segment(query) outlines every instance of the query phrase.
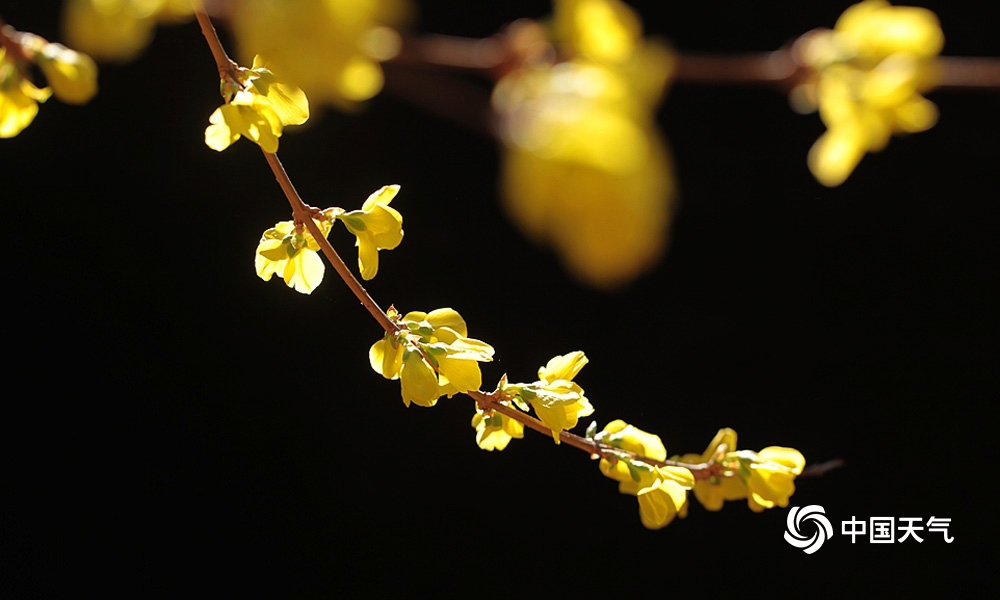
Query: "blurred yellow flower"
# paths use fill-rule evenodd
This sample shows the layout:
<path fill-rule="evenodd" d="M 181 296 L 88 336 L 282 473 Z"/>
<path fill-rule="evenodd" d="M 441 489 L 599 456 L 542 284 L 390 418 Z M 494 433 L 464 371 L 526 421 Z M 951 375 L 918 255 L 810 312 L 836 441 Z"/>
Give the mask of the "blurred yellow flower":
<path fill-rule="evenodd" d="M 314 102 L 334 104 L 342 108 L 351 108 L 381 91 L 383 75 L 378 62 L 389 58 L 398 51 L 399 37 L 390 27 L 400 26 L 409 19 L 413 9 L 409 0 L 244 0 L 230 16 L 239 51 L 244 58 L 259 52 L 287 79 L 303 89 Z"/>
<path fill-rule="evenodd" d="M 808 158 L 809 168 L 820 183 L 830 187 L 839 185 L 848 177 L 866 153 L 878 151 L 885 147 L 893 133 L 913 133 L 927 130 L 937 122 L 938 108 L 920 94 L 934 87 L 936 78 L 935 61 L 943 46 L 944 38 L 937 17 L 925 8 L 891 6 L 883 0 L 866 0 L 848 8 L 838 20 L 833 30 L 818 31 L 803 38 L 795 47 L 803 61 L 814 68 L 817 77 L 793 90 L 793 103 L 801 112 L 817 108 L 828 129 L 811 148 Z"/>
<path fill-rule="evenodd" d="M 402 399 L 407 408 L 411 403 L 427 407 L 434 406 L 442 395 L 450 397 L 457 393 L 480 389 L 482 378 L 478 362 L 491 362 L 494 349 L 487 343 L 467 337 L 467 327 L 463 318 L 454 309 L 444 308 L 428 313 L 413 311 L 400 318 L 393 309 L 388 312 L 389 317 L 398 323 L 404 330 L 397 336 L 386 335 L 369 349 L 369 358 L 372 369 L 389 379 L 400 379 Z"/>
<path fill-rule="evenodd" d="M 479 448 L 490 451 L 505 449 L 512 438 L 521 439 L 523 436 L 523 424 L 498 412 L 488 414 L 477 406 L 477 411 L 472 420 L 472 425 L 476 430 L 476 440 Z"/>
<path fill-rule="evenodd" d="M 400 185 L 389 185 L 381 188 L 369 196 L 360 210 L 340 214 L 336 217 L 343 221 L 348 230 L 357 237 L 359 268 L 363 279 L 370 280 L 376 275 L 378 268 L 378 250 L 396 248 L 403 239 L 402 218 L 399 212 L 388 206 L 400 189 Z"/>
<path fill-rule="evenodd" d="M 654 264 L 666 246 L 675 190 L 673 170 L 667 147 L 656 126 L 654 113 L 674 63 L 672 55 L 661 43 L 643 41 L 638 16 L 619 0 L 557 0 L 552 28 L 564 63 L 534 62 L 512 72 L 499 81 L 493 93 L 493 105 L 500 117 L 501 138 L 505 145 L 501 188 L 513 220 L 532 238 L 552 244 L 570 271 L 585 283 L 608 289 L 631 281 Z"/>
<path fill-rule="evenodd" d="M 0 138 L 11 138 L 17 135 L 32 122 L 38 111 L 38 103 L 47 101 L 52 91 L 48 88 L 39 89 L 23 76 L 16 63 L 8 58 L 5 48 L 0 47 Z"/>
<path fill-rule="evenodd" d="M 45 43 L 36 56 L 36 61 L 52 89 L 54 94 L 60 101 L 72 104 L 83 104 L 89 102 L 97 92 L 97 67 L 94 61 L 88 56 L 55 43 Z"/>
<path fill-rule="evenodd" d="M 63 16 L 63 29 L 69 44 L 101 60 L 118 61 L 124 62 L 135 58 L 151 40 L 157 24 L 183 21 L 194 13 L 190 0 L 66 0 Z"/>
<path fill-rule="evenodd" d="M 310 233 L 304 228 L 299 232 L 292 221 L 278 222 L 275 227 L 264 232 L 255 255 L 255 268 L 258 276 L 265 281 L 269 281 L 274 273 L 281 275 L 286 285 L 301 293 L 309 294 L 321 283 L 325 270 L 325 265 L 318 255 L 319 245 Z M 328 219 L 314 220 L 325 236 L 329 234 L 332 224 Z"/>
<path fill-rule="evenodd" d="M 280 137 L 284 126 L 302 124 L 308 119 L 309 113 L 308 101 L 304 93 L 296 87 L 278 82 L 272 72 L 264 66 L 261 56 L 256 56 L 251 69 L 240 69 L 238 85 L 242 86 L 228 102 L 216 109 L 210 117 L 210 125 L 206 128 L 205 141 L 210 148 L 221 152 L 242 136 L 246 136 L 259 145 L 266 152 L 273 153 L 277 151 Z"/>

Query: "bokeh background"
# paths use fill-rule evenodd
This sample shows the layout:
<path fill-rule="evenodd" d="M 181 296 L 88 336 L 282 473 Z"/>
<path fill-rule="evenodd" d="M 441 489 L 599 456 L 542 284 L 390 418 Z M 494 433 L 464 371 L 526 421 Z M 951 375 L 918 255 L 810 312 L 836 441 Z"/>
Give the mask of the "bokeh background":
<path fill-rule="evenodd" d="M 298 189 L 311 205 L 354 207 L 381 184 L 398 183 L 406 236 L 398 250 L 382 253 L 379 276 L 366 286 L 379 302 L 406 311 L 452 306 L 468 320 L 471 336 L 491 342 L 498 359 L 482 368 L 486 387 L 503 375 L 529 382 L 549 357 L 581 348 L 592 360 L 579 377 L 602 425 L 617 417 L 660 435 L 670 453 L 701 452 L 720 426 L 734 427 L 744 448 L 797 447 L 811 463 L 843 457 L 847 468 L 799 483 L 791 505 L 823 504 L 838 533 L 817 555 L 807 556 L 783 542 L 786 509 L 755 515 L 739 502 L 714 515 L 692 505 L 689 517 L 655 533 L 640 526 L 637 505 L 581 453 L 530 433 L 501 453 L 483 453 L 474 442 L 471 399 L 442 400 L 434 410 L 402 407 L 398 386 L 369 370 L 366 353 L 381 331 L 332 274 L 310 298 L 255 277 L 252 254 L 262 230 L 290 217 L 287 205 L 257 147 L 243 140 L 221 154 L 204 147 L 203 130 L 219 101 L 216 68 L 196 24 L 160 29 L 152 46 L 134 64 L 102 66 L 100 94 L 85 108 L 49 101 L 21 136 L 0 142 L 2 224 L 6 240 L 7 378 L 0 527 L 5 597 L 52 597 L 63 591 L 124 589 L 143 597 L 201 592 L 215 596 L 323 597 L 371 594 L 390 587 L 408 595 L 503 596 L 537 590 L 561 596 L 697 593 L 808 595 L 947 590 L 996 564 L 989 542 L 997 524 L 989 508 L 998 329 L 997 93 L 930 93 L 942 112 L 938 126 L 867 157 L 843 186 L 827 190 L 806 170 L 806 151 L 824 128 L 817 116 L 795 115 L 782 95 L 763 88 L 681 85 L 672 88 L 658 118 L 675 155 L 680 192 L 670 251 L 654 271 L 618 293 L 593 291 L 567 276 L 550 250 L 531 244 L 509 223 L 497 198 L 498 145 L 389 95 L 379 95 L 356 116 L 317 110 L 310 126 L 284 135 L 279 153 Z M 664 35 L 681 51 L 767 51 L 816 26 L 831 26 L 848 2 L 668 2 L 634 1 L 648 32 Z M 541 17 L 550 7 L 540 0 L 491 3 L 420 0 L 420 31 L 485 37 L 517 17 Z M 950 517 L 953 545 L 926 531 L 924 544 L 851 545 L 838 529 L 851 516 Z M 995 24 L 981 17 L 979 2 L 913 2 L 936 11 L 944 27 L 946 55 L 1000 56 Z M 19 29 L 60 40 L 57 2 L 1 1 L 0 15 Z M 352 237 L 338 227 L 330 238 L 346 256 L 353 256 Z"/>

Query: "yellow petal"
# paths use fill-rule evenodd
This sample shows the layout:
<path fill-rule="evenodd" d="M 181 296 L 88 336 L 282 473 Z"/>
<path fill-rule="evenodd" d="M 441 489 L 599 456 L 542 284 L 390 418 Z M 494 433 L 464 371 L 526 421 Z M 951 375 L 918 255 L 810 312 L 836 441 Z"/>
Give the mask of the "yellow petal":
<path fill-rule="evenodd" d="M 400 189 L 399 184 L 394 184 L 382 187 L 371 194 L 366 200 L 363 205 L 362 210 L 367 211 L 371 210 L 374 206 L 379 205 L 387 206 L 396 195 Z"/>
<path fill-rule="evenodd" d="M 357 244 L 359 253 L 358 258 L 359 269 L 363 280 L 370 280 L 376 276 L 378 268 L 378 251 L 376 246 L 369 236 L 363 232 L 357 239 Z"/>
<path fill-rule="evenodd" d="M 828 187 L 835 187 L 844 182 L 861 160 L 866 152 L 866 144 L 862 134 L 857 127 L 842 127 L 826 131 L 814 144 L 809 152 L 807 160 L 810 170 L 819 182 Z"/>
<path fill-rule="evenodd" d="M 322 260 L 315 252 L 302 248 L 293 258 L 289 259 L 285 268 L 284 278 L 285 283 L 300 293 L 309 294 L 321 283 L 325 269 L 325 265 Z"/>
<path fill-rule="evenodd" d="M 89 56 L 74 51 L 59 44 L 50 43 L 45 45 L 39 55 L 38 64 L 57 98 L 64 102 L 74 104 L 83 104 L 89 101 L 97 92 L 97 66 Z"/>
<path fill-rule="evenodd" d="M 435 405 L 439 396 L 438 390 L 439 386 L 437 376 L 432 367 L 426 363 L 418 352 L 412 352 L 404 359 L 400 372 L 401 392 L 404 403 L 407 407 L 412 402 L 421 406 L 430 407 Z"/>
<path fill-rule="evenodd" d="M 553 381 L 561 379 L 567 381 L 572 381 L 589 360 L 582 351 L 576 351 L 563 355 L 554 357 L 548 361 L 545 367 L 540 368 L 538 372 L 539 378 L 544 381 Z"/>
<path fill-rule="evenodd" d="M 373 369 L 388 379 L 398 379 L 404 353 L 402 343 L 394 347 L 390 339 L 384 338 L 371 346 L 369 353 L 370 363 Z"/>
<path fill-rule="evenodd" d="M 457 359 L 447 356 L 439 360 L 439 373 L 460 392 L 464 393 L 470 390 L 477 390 L 481 387 L 482 381 L 482 377 L 479 365 L 475 360 L 469 360 Z"/>
<path fill-rule="evenodd" d="M 210 117 L 210 126 L 206 128 L 205 135 L 205 142 L 208 147 L 220 152 L 228 147 L 240 137 L 239 131 L 230 126 L 230 122 L 234 120 L 240 120 L 237 108 L 228 104 L 216 109 Z"/>

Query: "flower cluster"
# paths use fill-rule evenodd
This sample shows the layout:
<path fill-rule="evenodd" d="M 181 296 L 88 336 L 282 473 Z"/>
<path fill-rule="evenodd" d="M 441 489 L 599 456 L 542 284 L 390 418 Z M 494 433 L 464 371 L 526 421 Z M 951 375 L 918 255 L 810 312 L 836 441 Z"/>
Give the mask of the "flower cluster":
<path fill-rule="evenodd" d="M 485 411 L 481 408 L 477 407 L 476 413 L 473 417 L 471 425 L 476 429 L 476 441 L 479 448 L 490 451 L 505 449 L 513 438 L 521 439 L 523 435 L 524 425 L 518 421 L 496 411 Z"/>
<path fill-rule="evenodd" d="M 127 61 L 135 58 L 151 41 L 157 24 L 183 22 L 193 14 L 191 0 L 67 0 L 63 15 L 63 29 L 68 40 L 75 46 L 102 60 Z"/>
<path fill-rule="evenodd" d="M 371 279 L 376 275 L 378 267 L 378 249 L 394 249 L 403 240 L 402 215 L 388 206 L 400 189 L 400 185 L 388 185 L 377 190 L 368 197 L 360 210 L 348 212 L 336 206 L 318 213 L 319 218 L 314 220 L 324 236 L 328 236 L 336 219 L 343 221 L 348 230 L 358 238 L 356 244 L 359 250 L 359 268 L 364 279 Z M 274 273 L 280 273 L 287 285 L 302 293 L 309 294 L 322 280 L 326 267 L 317 253 L 320 249 L 319 244 L 309 231 L 291 221 L 285 221 L 264 232 L 255 255 L 255 267 L 258 275 L 267 282 Z"/>
<path fill-rule="evenodd" d="M 525 47 L 523 65 L 500 80 L 493 93 L 493 104 L 501 119 L 501 133 L 505 146 L 502 179 L 503 194 L 512 219 L 531 237 L 553 245 L 571 272 L 587 284 L 608 288 L 629 282 L 654 264 L 665 249 L 675 190 L 673 170 L 667 147 L 656 126 L 654 113 L 675 60 L 662 44 L 643 40 L 640 21 L 632 9 L 618 0 L 557 0 L 554 7 L 553 28 L 557 52 L 528 52 L 547 40 L 540 26 L 522 25 L 509 33 L 513 45 Z"/>
<path fill-rule="evenodd" d="M 286 78 L 307 92 L 314 102 L 335 104 L 343 108 L 350 108 L 378 93 L 383 85 L 383 75 L 378 62 L 396 54 L 400 43 L 398 34 L 390 28 L 403 24 L 413 11 L 409 0 L 285 0 L 281 2 L 270 0 L 243 0 L 229 15 L 240 53 L 243 57 L 259 52 Z"/>
<path fill-rule="evenodd" d="M 937 107 L 921 95 L 935 85 L 935 61 L 945 41 L 936 16 L 927 9 L 912 7 L 893 7 L 883 0 L 866 0 L 845 10 L 832 30 L 822 30 L 806 35 L 795 48 L 803 61 L 815 70 L 817 77 L 793 90 L 793 104 L 805 111 L 817 108 L 828 129 L 811 148 L 808 158 L 809 168 L 817 179 L 826 186 L 837 186 L 847 178 L 867 152 L 878 151 L 885 147 L 893 133 L 913 133 L 927 130 L 937 122 Z"/>
<path fill-rule="evenodd" d="M 716 511 L 721 509 L 725 501 L 746 499 L 751 510 L 758 512 L 775 506 L 786 507 L 790 497 L 794 492 L 794 479 L 804 468 L 805 460 L 801 453 L 794 449 L 774 446 L 765 448 L 759 452 L 736 449 L 737 433 L 728 427 L 719 431 L 702 455 L 690 454 L 673 458 L 681 462 L 692 464 L 712 464 L 717 466 L 719 475 L 697 481 L 694 488 L 695 496 L 707 510 Z"/>
<path fill-rule="evenodd" d="M 646 458 L 658 462 L 665 460 L 667 453 L 659 437 L 639 429 L 618 419 L 608 424 L 603 431 L 595 436 L 596 441 L 624 451 L 623 455 L 609 454 L 599 462 L 602 474 L 619 482 L 619 492 L 636 496 L 639 502 L 640 518 L 644 526 L 650 529 L 659 529 L 666 526 L 679 514 L 686 510 L 687 491 L 696 485 L 694 477 L 688 469 L 681 467 L 652 465 L 640 459 Z"/>
<path fill-rule="evenodd" d="M 369 357 L 372 369 L 389 379 L 400 379 L 402 400 L 407 407 L 412 403 L 427 407 L 434 406 L 440 397 L 480 389 L 482 378 L 478 362 L 491 362 L 494 350 L 489 344 L 469 337 L 466 323 L 459 313 L 449 307 L 428 312 L 413 311 L 402 317 L 392 308 L 386 314 L 401 327 L 397 335 L 387 334 L 370 348 Z"/>
<path fill-rule="evenodd" d="M 521 383 L 507 383 L 505 379 L 501 380 L 499 388 L 505 397 L 509 398 L 519 407 L 526 412 L 532 407 L 539 418 L 551 431 L 554 440 L 558 445 L 560 432 L 574 428 L 578 423 L 579 418 L 591 415 L 594 410 L 583 390 L 573 379 L 587 363 L 588 359 L 582 351 L 575 351 L 568 354 L 554 357 L 538 370 L 539 380 L 529 384 Z"/>
<path fill-rule="evenodd" d="M 227 82 L 234 86 L 234 95 L 210 116 L 210 123 L 205 132 L 205 144 L 216 151 L 223 151 L 242 136 L 247 137 L 259 145 L 265 152 L 274 153 L 278 148 L 278 141 L 284 126 L 303 124 L 309 118 L 309 107 L 307 97 L 299 88 L 279 82 L 271 71 L 265 67 L 261 58 L 256 56 L 251 69 L 238 69 L 238 82 Z"/>
<path fill-rule="evenodd" d="M 10 138 L 17 135 L 32 122 L 38 111 L 38 102 L 44 102 L 53 94 L 61 101 L 71 104 L 85 104 L 97 93 L 97 66 L 90 57 L 59 44 L 50 42 L 34 34 L 18 32 L 5 25 L 0 35 L 0 101 L 0 138 Z M 49 86 L 41 89 L 34 85 L 26 74 L 33 63 L 38 66 Z"/>
<path fill-rule="evenodd" d="M 402 217 L 399 212 L 388 206 L 400 189 L 400 185 L 389 185 L 381 188 L 368 197 L 360 210 L 337 214 L 337 218 L 343 222 L 349 231 L 357 237 L 359 269 L 363 279 L 370 280 L 376 275 L 378 268 L 378 250 L 395 248 L 401 243 L 403 235 L 402 224 Z"/>
<path fill-rule="evenodd" d="M 258 245 L 255 256 L 255 268 L 258 276 L 265 281 L 269 281 L 274 273 L 281 275 L 286 285 L 301 293 L 308 294 L 321 282 L 325 271 L 325 265 L 318 255 L 319 245 L 313 236 L 304 227 L 295 225 L 293 221 L 284 221 L 265 231 Z M 325 236 L 329 234 L 333 222 L 328 218 L 314 220 Z"/>

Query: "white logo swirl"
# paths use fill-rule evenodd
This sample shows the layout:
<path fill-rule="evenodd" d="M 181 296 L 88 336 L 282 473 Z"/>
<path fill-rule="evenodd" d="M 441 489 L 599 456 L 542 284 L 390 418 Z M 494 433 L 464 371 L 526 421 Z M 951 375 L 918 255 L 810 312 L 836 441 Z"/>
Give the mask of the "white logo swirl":
<path fill-rule="evenodd" d="M 817 551 L 827 539 L 833 537 L 833 531 L 831 523 L 825 515 L 825 509 L 818 505 L 809 505 L 804 507 L 792 507 L 789 511 L 787 517 L 787 530 L 784 535 L 785 540 L 794 547 L 801 549 L 807 554 L 811 554 Z M 811 537 L 806 537 L 801 531 L 800 527 L 803 521 L 812 521 L 816 523 L 816 529 Z"/>

